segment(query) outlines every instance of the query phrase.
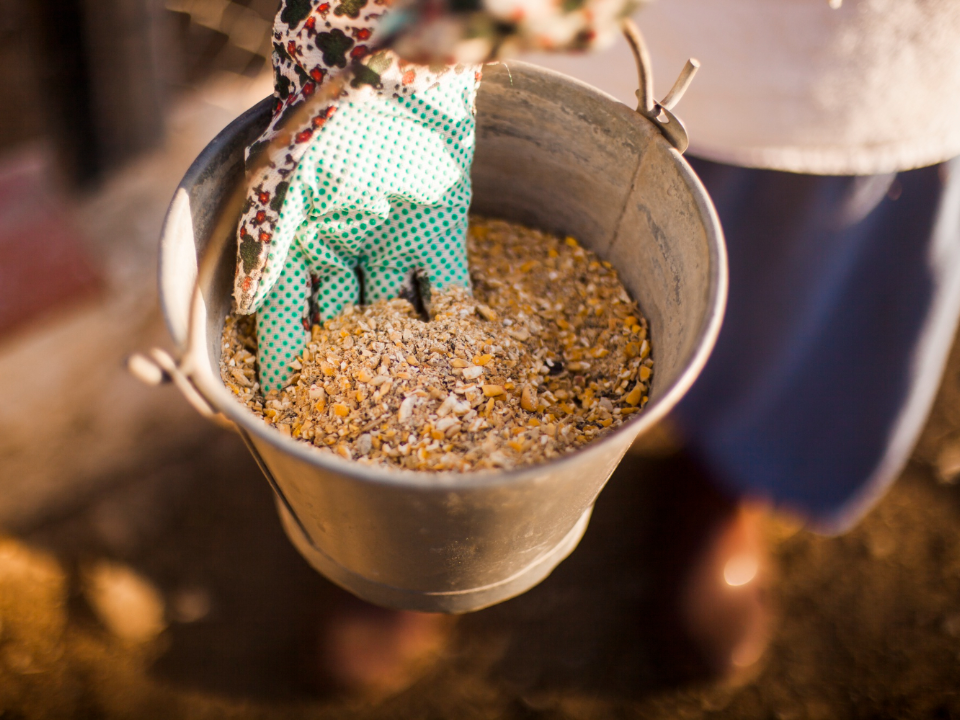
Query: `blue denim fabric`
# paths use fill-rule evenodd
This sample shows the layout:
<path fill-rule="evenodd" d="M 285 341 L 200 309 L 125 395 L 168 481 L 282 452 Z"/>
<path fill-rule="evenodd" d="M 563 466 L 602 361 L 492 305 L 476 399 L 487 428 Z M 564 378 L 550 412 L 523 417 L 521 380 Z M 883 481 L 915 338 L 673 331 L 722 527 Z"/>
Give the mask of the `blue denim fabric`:
<path fill-rule="evenodd" d="M 690 448 L 728 490 L 764 499 L 808 517 L 814 526 L 828 533 L 846 529 L 863 515 L 904 467 L 932 405 L 960 315 L 960 159 L 930 167 L 882 176 L 816 176 L 735 167 L 692 158 L 691 163 L 713 198 L 727 238 L 730 264 L 730 294 L 726 319 L 713 355 L 674 417 Z"/>

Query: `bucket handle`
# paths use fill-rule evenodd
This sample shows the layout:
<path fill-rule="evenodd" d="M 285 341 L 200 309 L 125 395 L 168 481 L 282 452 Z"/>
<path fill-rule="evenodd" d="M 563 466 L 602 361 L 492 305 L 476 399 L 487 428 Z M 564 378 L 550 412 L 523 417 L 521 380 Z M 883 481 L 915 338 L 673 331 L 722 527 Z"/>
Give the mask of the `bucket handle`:
<path fill-rule="evenodd" d="M 154 348 L 147 353 L 134 353 L 126 359 L 127 370 L 140 381 L 149 386 L 158 386 L 172 382 L 194 409 L 203 417 L 226 429 L 238 431 L 238 427 L 221 413 L 215 410 L 180 367 L 170 354 L 158 348 Z"/>
<path fill-rule="evenodd" d="M 146 384 L 152 386 L 173 383 L 197 412 L 224 429 L 231 430 L 240 435 L 246 446 L 277 497 L 312 547 L 316 548 L 314 541 L 277 482 L 274 476 L 246 431 L 221 413 L 215 410 L 171 356 L 163 350 L 154 348 L 148 354 L 134 353 L 127 360 L 127 369 L 135 377 Z"/>
<path fill-rule="evenodd" d="M 668 142 L 682 154 L 690 146 L 687 132 L 681 121 L 673 114 L 672 110 L 689 87 L 701 63 L 695 58 L 688 59 L 673 87 L 659 103 L 654 100 L 653 91 L 652 63 L 642 35 L 634 21 L 628 18 L 623 21 L 622 29 L 635 58 L 638 74 L 638 89 L 636 93 L 638 104 L 636 112 L 652 122 L 657 127 Z"/>

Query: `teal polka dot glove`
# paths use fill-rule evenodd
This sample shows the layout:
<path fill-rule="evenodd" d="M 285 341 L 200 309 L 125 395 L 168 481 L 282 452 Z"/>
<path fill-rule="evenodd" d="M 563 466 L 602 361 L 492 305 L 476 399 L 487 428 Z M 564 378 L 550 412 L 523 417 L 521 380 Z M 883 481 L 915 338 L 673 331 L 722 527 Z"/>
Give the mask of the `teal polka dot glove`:
<path fill-rule="evenodd" d="M 409 96 L 369 98 L 359 102 L 342 102 L 303 154 L 293 175 L 277 187 L 274 205 L 280 212 L 250 309 L 257 311 L 260 381 L 264 392 L 285 387 L 293 373 L 290 363 L 302 352 L 309 338 L 310 322 L 322 322 L 338 314 L 346 304 L 394 298 L 410 287 L 415 275 L 433 291 L 455 286 L 470 287 L 465 244 L 471 195 L 470 174 L 474 147 L 474 102 L 477 82 L 473 71 L 447 72 L 435 86 Z"/>
<path fill-rule="evenodd" d="M 471 191 L 469 177 L 474 141 L 473 106 L 480 68 L 477 64 L 522 49 L 588 49 L 611 35 L 636 0 L 579 0 L 562 3 L 521 0 L 282 0 L 272 33 L 275 82 L 273 115 L 267 129 L 247 151 L 247 193 L 237 232 L 237 268 L 234 291 L 238 313 L 257 313 L 261 386 L 266 392 L 284 387 L 293 375 L 290 364 L 306 345 L 310 323 L 332 318 L 346 303 L 370 302 L 399 295 L 415 272 L 435 290 L 469 283 L 464 244 Z"/>

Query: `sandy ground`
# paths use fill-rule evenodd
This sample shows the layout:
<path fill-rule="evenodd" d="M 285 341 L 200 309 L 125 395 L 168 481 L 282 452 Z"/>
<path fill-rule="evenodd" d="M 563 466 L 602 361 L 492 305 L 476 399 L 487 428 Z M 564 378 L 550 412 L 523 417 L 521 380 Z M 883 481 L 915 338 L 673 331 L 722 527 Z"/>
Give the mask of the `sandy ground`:
<path fill-rule="evenodd" d="M 960 344 L 956 347 L 936 408 L 915 456 L 895 487 L 858 528 L 841 538 L 822 538 L 779 522 L 768 523 L 778 577 L 772 600 L 778 616 L 771 650 L 750 676 L 736 684 L 680 683 L 655 617 L 644 611 L 658 590 L 646 562 L 660 547 L 646 530 L 662 510 L 659 489 L 671 481 L 677 459 L 628 458 L 602 495 L 586 538 L 574 555 L 540 586 L 516 600 L 460 618 L 446 656 L 407 692 L 373 704 L 313 694 L 308 683 L 309 653 L 317 624 L 337 592 L 302 561 L 281 533 L 267 487 L 237 438 L 223 432 L 179 458 L 139 467 L 86 501 L 0 543 L 0 718 L 334 717 L 341 718 L 778 718 L 960 718 L 960 542 L 957 537 L 960 488 L 938 480 L 938 468 L 960 433 Z"/>
<path fill-rule="evenodd" d="M 307 566 L 282 534 L 267 485 L 237 437 L 195 421 L 179 400 L 152 400 L 153 425 L 131 410 L 142 396 L 116 389 L 111 399 L 123 410 L 94 412 L 105 433 L 125 432 L 102 452 L 87 448 L 79 475 L 70 466 L 73 449 L 62 441 L 55 453 L 18 454 L 15 464 L 3 462 L 3 482 L 18 505 L 7 505 L 0 544 L 0 719 L 69 718 L 514 718 L 518 720 L 592 718 L 960 718 L 960 538 L 960 489 L 946 481 L 960 463 L 960 348 L 958 343 L 929 425 L 907 469 L 889 494 L 857 529 L 840 538 L 820 538 L 775 519 L 768 523 L 776 576 L 771 600 L 777 614 L 772 647 L 752 673 L 733 684 L 683 681 L 674 650 L 649 608 L 659 589 L 649 561 L 669 538 L 670 528 L 649 532 L 663 514 L 664 489 L 681 466 L 676 457 L 632 457 L 624 463 L 598 501 L 593 521 L 580 548 L 544 583 L 520 598 L 459 619 L 446 654 L 409 690 L 378 702 L 338 699 L 311 690 L 309 656 L 320 621 L 339 593 Z M 117 201 L 162 213 L 163 202 L 150 182 L 126 181 L 107 189 L 119 201 L 91 200 L 84 211 L 93 215 Z M 163 334 L 155 309 L 133 312 L 140 334 L 126 336 L 131 350 Z M 183 425 L 161 454 L 138 452 L 163 420 Z M 147 244 L 156 217 L 128 216 L 113 226 Z M 0 354 L 8 373 L 29 362 L 30 343 L 45 340 L 25 338 Z M 117 288 L 141 284 L 153 269 L 131 261 L 115 273 Z M 115 339 L 119 309 L 83 319 Z M 69 409 L 59 435 L 84 418 L 80 409 Z M 205 115 L 209 127 L 229 119 L 229 108 Z M 119 383 L 119 361 L 100 383 Z M 113 460 L 102 474 L 90 470 L 108 454 Z M 199 137 L 177 146 L 188 159 Z M 171 190 L 181 168 L 163 170 Z"/>

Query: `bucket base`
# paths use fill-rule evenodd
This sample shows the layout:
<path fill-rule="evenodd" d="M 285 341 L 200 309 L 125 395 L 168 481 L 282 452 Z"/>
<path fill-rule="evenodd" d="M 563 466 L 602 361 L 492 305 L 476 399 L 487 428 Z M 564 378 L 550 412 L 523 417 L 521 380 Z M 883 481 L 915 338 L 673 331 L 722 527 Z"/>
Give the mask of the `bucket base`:
<path fill-rule="evenodd" d="M 518 573 L 498 583 L 466 590 L 446 592 L 421 592 L 399 588 L 369 580 L 348 570 L 319 551 L 309 542 L 281 502 L 277 506 L 285 532 L 296 548 L 314 569 L 339 586 L 366 601 L 381 606 L 420 612 L 459 614 L 479 610 L 520 595 L 544 580 L 578 545 L 585 531 L 592 513 L 592 506 L 587 509 L 562 541 L 549 552 Z"/>

